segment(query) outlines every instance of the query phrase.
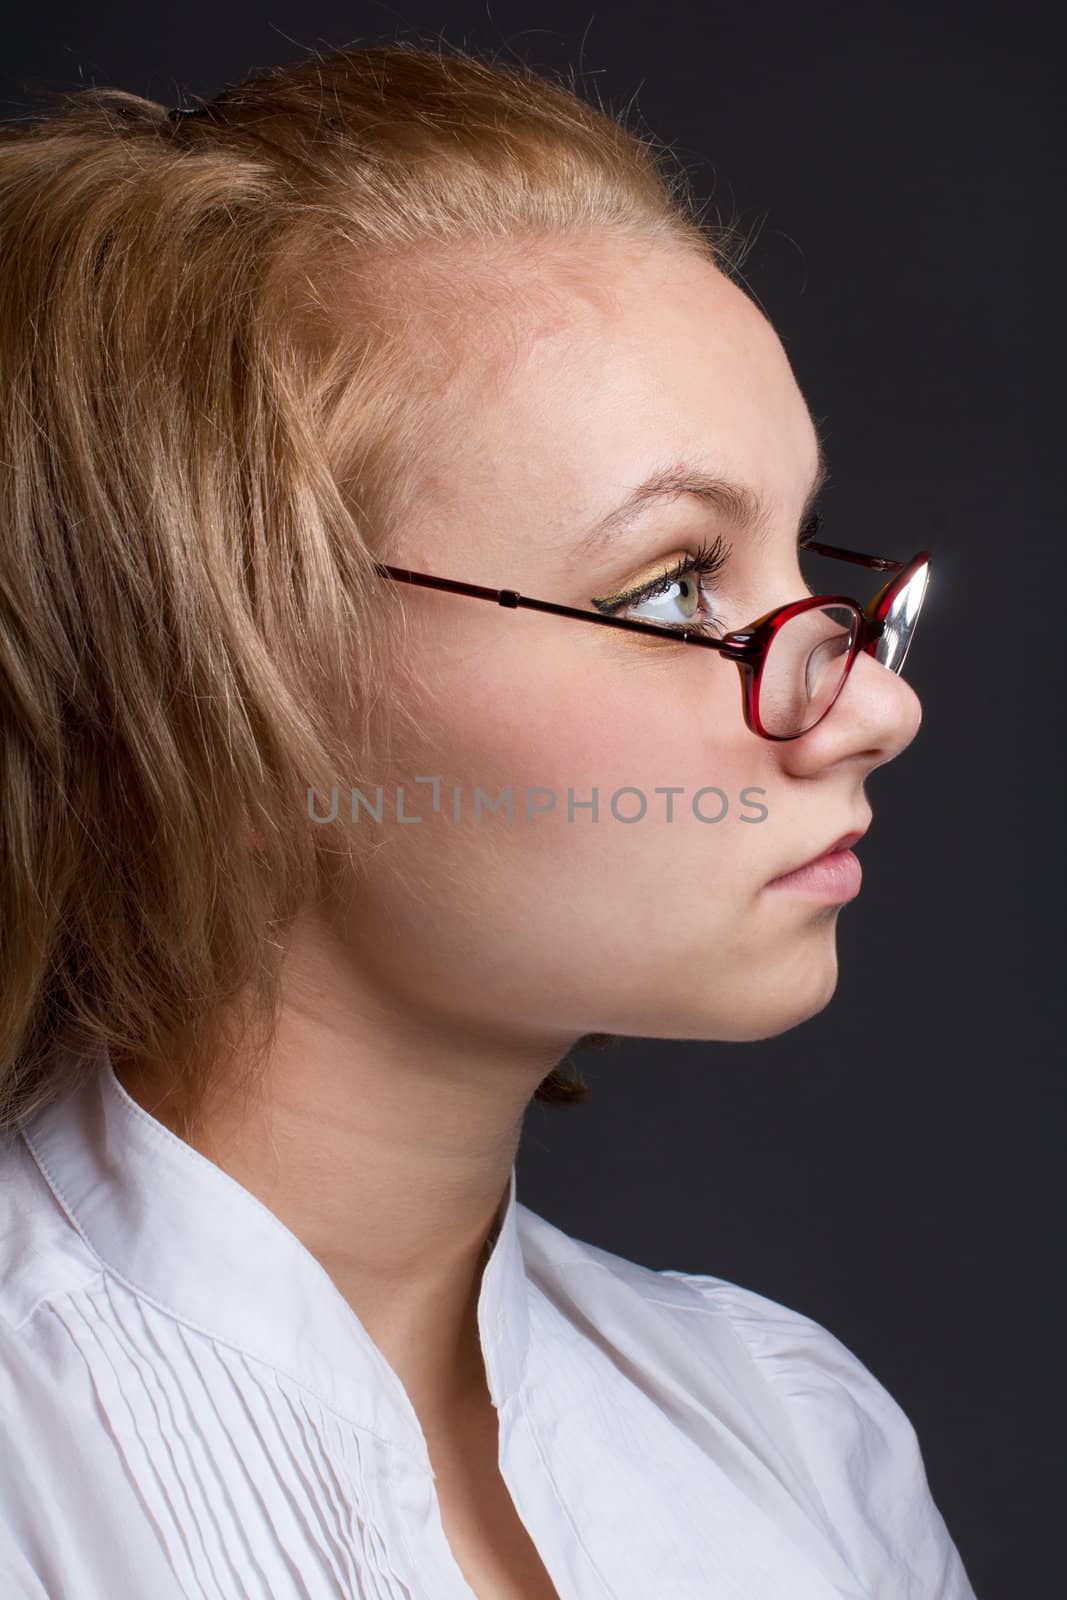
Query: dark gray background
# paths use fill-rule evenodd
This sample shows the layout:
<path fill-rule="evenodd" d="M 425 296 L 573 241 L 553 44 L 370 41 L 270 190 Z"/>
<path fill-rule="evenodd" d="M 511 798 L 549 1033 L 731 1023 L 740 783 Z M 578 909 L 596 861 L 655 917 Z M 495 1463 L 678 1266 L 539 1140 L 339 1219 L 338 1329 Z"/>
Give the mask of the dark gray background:
<path fill-rule="evenodd" d="M 594 11 L 565 4 L 188 3 L 160 10 L 108 0 L 96 9 L 48 0 L 7 21 L 0 72 L 0 115 L 19 115 L 45 90 L 108 83 L 173 102 L 313 48 L 395 36 L 509 50 L 544 71 L 574 66 L 587 95 L 635 114 L 686 163 L 698 193 L 757 232 L 744 279 L 779 331 L 826 442 L 833 478 L 823 500 L 829 540 L 903 558 L 926 546 L 936 555 L 930 595 L 907 671 L 924 701 L 924 726 L 909 751 L 868 781 L 875 825 L 861 847 L 865 889 L 841 915 L 839 992 L 823 1014 L 778 1039 L 744 1046 L 631 1040 L 577 1058 L 595 1090 L 587 1107 L 531 1107 L 520 1162 L 520 1198 L 570 1232 L 650 1265 L 719 1274 L 821 1320 L 881 1378 L 917 1426 L 933 1491 L 982 1599 L 1061 1596 L 1062 1445 L 1060 1216 L 1063 1133 L 1063 646 L 1059 626 L 1063 481 L 1052 470 L 1060 263 L 1053 226 L 1062 208 L 1052 12 L 1035 5 L 793 4 L 637 1 Z M 691 872 L 679 861 L 678 894 L 691 892 Z"/>

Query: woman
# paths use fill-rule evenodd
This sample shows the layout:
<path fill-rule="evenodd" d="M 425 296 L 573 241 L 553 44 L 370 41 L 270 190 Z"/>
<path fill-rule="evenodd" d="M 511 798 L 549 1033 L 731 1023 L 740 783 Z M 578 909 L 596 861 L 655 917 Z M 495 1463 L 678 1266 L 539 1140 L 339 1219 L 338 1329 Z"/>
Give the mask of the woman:
<path fill-rule="evenodd" d="M 797 541 L 815 542 L 820 442 L 777 336 L 735 281 L 731 233 L 701 224 L 656 150 L 558 85 L 466 56 L 398 45 L 342 51 L 254 79 L 180 113 L 118 92 L 86 91 L 0 142 L 4 412 L 0 689 L 4 711 L 0 1355 L 3 1593 L 25 1597 L 569 1597 L 961 1600 L 973 1592 L 928 1488 L 912 1425 L 855 1355 L 806 1317 L 716 1277 L 649 1270 L 565 1235 L 516 1201 L 514 1163 L 525 1106 L 585 1092 L 562 1068 L 577 1039 L 617 1035 L 739 1041 L 781 1033 L 826 1006 L 836 985 L 836 915 L 857 889 L 853 841 L 871 822 L 863 781 L 916 736 L 921 708 L 899 671 L 925 585 L 925 558 L 890 574 L 880 608 L 810 600 Z"/>

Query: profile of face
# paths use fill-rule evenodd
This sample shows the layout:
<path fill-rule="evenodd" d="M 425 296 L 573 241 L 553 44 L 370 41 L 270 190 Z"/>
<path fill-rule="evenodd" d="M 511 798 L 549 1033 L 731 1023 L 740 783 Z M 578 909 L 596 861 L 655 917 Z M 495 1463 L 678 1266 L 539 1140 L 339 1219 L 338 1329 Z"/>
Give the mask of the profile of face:
<path fill-rule="evenodd" d="M 871 820 L 864 779 L 904 749 L 918 732 L 921 705 L 905 680 L 861 654 L 829 715 L 799 738 L 777 743 L 752 734 L 743 720 L 738 669 L 716 651 L 405 584 L 404 718 L 364 793 L 383 784 L 383 822 L 359 813 L 373 845 L 332 930 L 363 984 L 419 1021 L 539 1048 L 593 1032 L 676 1039 L 750 1040 L 775 1035 L 823 1009 L 836 988 L 838 903 L 768 886 Z M 542 291 L 514 337 L 486 333 L 442 402 L 441 426 L 421 468 L 415 512 L 387 559 L 405 567 L 597 611 L 595 601 L 627 594 L 721 537 L 729 554 L 712 574 L 682 583 L 617 614 L 681 625 L 710 616 L 719 635 L 810 592 L 797 558 L 798 521 L 818 464 L 818 436 L 778 336 L 750 298 L 712 264 L 668 245 L 591 247 L 585 266 L 541 267 Z M 590 542 L 590 528 L 656 470 L 685 463 L 750 486 L 768 508 L 761 534 L 739 534 L 712 505 L 686 492 L 652 500 L 623 527 Z M 495 801 L 510 788 L 514 810 L 474 810 L 475 790 Z"/>

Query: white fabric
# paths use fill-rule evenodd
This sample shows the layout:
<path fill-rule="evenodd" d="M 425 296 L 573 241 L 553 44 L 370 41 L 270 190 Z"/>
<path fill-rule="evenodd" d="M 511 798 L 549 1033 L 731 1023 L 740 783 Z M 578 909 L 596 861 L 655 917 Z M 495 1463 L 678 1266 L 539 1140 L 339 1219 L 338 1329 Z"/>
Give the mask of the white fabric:
<path fill-rule="evenodd" d="M 471 1600 L 443 1531 L 424 1436 L 402 1385 L 322 1266 L 269 1209 L 127 1095 L 105 1056 L 75 1090 L 0 1143 L 0 1595 L 16 1600 Z M 567 1235 L 517 1202 L 514 1169 L 479 1300 L 479 1326 L 490 1391 L 499 1414 L 501 1474 L 563 1600 L 975 1600 L 957 1552 L 930 1495 L 913 1426 L 884 1388 L 832 1334 L 802 1315 L 716 1277 L 650 1270 Z"/>

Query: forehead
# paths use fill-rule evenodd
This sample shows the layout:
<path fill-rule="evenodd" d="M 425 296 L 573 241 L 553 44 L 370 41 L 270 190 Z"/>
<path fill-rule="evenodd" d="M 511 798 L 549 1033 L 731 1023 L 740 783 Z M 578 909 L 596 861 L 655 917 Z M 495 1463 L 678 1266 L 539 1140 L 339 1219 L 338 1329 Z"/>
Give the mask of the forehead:
<path fill-rule="evenodd" d="M 599 245 L 517 272 L 510 297 L 503 278 L 489 314 L 479 321 L 449 403 L 446 456 L 437 457 L 425 485 L 429 497 L 446 489 L 455 509 L 466 508 L 469 537 L 479 536 L 478 516 L 507 508 L 506 524 L 496 523 L 495 544 L 521 537 L 559 546 L 653 472 L 679 461 L 694 461 L 751 486 L 775 509 L 788 513 L 811 479 L 818 451 L 814 427 L 778 335 L 752 301 L 711 263 L 674 247 Z"/>

